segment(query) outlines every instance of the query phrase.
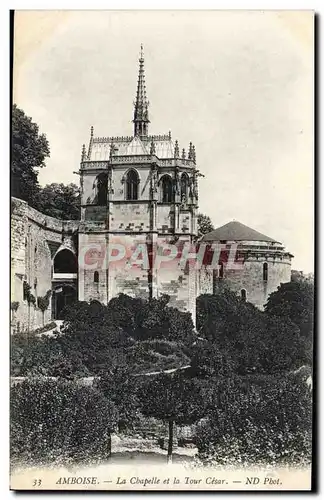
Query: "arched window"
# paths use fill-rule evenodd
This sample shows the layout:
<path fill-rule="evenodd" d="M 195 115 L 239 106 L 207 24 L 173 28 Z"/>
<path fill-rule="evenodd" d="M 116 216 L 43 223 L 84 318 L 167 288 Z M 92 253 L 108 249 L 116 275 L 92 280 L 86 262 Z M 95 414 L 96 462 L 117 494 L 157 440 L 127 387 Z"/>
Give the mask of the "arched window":
<path fill-rule="evenodd" d="M 77 258 L 71 250 L 63 249 L 57 253 L 54 259 L 54 273 L 74 273 L 74 274 L 78 272 L 78 267 Z"/>
<path fill-rule="evenodd" d="M 96 180 L 97 196 L 97 204 L 100 206 L 106 206 L 107 204 L 108 188 L 108 174 L 106 173 L 100 173 Z"/>
<path fill-rule="evenodd" d="M 185 173 L 184 172 L 181 176 L 181 200 L 186 199 L 187 199 L 188 194 L 188 190 L 189 180 L 188 175 Z"/>
<path fill-rule="evenodd" d="M 163 176 L 161 180 L 162 198 L 162 202 L 165 203 L 171 203 L 173 200 L 173 190 L 172 181 L 170 177 L 171 176 L 166 175 L 164 176 Z"/>
<path fill-rule="evenodd" d="M 137 200 L 138 198 L 138 193 L 139 179 L 138 175 L 136 171 L 132 169 L 128 171 L 126 179 L 126 199 L 129 200 Z"/>
<path fill-rule="evenodd" d="M 94 273 L 94 283 L 99 283 L 99 273 L 100 272 L 96 271 Z"/>
<path fill-rule="evenodd" d="M 263 266 L 263 281 L 268 281 L 268 263 L 264 263 Z"/>
<path fill-rule="evenodd" d="M 245 303 L 246 299 L 246 291 L 245 289 L 241 289 L 241 298 Z"/>
<path fill-rule="evenodd" d="M 221 262 L 219 266 L 220 266 L 219 269 L 219 277 L 221 280 L 224 276 L 224 266 L 222 262 Z"/>

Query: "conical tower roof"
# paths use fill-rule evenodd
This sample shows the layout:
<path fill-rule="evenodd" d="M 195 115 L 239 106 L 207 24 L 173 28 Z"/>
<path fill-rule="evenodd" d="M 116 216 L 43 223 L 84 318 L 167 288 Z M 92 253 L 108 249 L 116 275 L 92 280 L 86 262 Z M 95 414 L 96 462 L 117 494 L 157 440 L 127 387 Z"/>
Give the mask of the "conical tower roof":
<path fill-rule="evenodd" d="M 241 223 L 237 221 L 232 221 L 206 234 L 202 237 L 202 241 L 252 241 L 275 242 L 279 243 L 278 241 L 271 238 Z"/>

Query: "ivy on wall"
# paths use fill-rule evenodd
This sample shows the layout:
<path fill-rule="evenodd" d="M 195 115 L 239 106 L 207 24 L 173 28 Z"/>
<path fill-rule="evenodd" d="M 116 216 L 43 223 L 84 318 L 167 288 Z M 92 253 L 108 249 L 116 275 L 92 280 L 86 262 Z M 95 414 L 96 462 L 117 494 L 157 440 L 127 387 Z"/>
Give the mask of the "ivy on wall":
<path fill-rule="evenodd" d="M 25 301 L 26 299 L 29 305 L 31 304 L 35 305 L 36 303 L 36 299 L 34 295 L 33 295 L 31 291 L 31 287 L 25 280 L 23 283 L 23 297 Z"/>
<path fill-rule="evenodd" d="M 44 296 L 42 296 L 38 297 L 37 301 L 37 305 L 40 310 L 44 313 L 47 309 L 49 307 L 51 292 L 52 294 L 51 290 L 48 290 Z"/>

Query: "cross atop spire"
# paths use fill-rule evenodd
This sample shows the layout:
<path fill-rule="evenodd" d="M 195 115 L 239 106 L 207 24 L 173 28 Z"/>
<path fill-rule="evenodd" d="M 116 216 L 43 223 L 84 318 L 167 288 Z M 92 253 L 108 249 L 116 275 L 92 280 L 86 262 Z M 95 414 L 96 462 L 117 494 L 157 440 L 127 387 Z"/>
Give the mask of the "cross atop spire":
<path fill-rule="evenodd" d="M 139 71 L 137 87 L 136 99 L 134 105 L 134 117 L 133 121 L 134 125 L 134 136 L 148 136 L 148 123 L 150 123 L 148 116 L 148 107 L 149 103 L 147 99 L 146 92 L 145 80 L 144 67 L 144 61 L 143 46 L 141 43 L 141 49 L 139 61 Z"/>

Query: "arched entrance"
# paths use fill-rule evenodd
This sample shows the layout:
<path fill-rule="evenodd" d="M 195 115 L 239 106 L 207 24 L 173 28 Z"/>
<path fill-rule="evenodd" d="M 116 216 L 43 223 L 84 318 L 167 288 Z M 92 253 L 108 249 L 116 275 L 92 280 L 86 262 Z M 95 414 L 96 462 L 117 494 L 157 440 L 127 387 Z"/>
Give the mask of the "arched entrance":
<path fill-rule="evenodd" d="M 78 297 L 77 290 L 77 281 L 78 265 L 76 256 L 69 248 L 63 248 L 57 252 L 54 258 L 53 264 L 52 285 L 52 318 L 56 320 L 62 320 L 62 312 L 65 307 L 76 301 Z"/>
<path fill-rule="evenodd" d="M 59 320 L 62 319 L 62 312 L 65 307 L 74 303 L 77 299 L 77 290 L 74 284 L 56 284 L 53 288 L 53 294 L 52 298 L 53 302 L 52 305 L 53 319 Z"/>

